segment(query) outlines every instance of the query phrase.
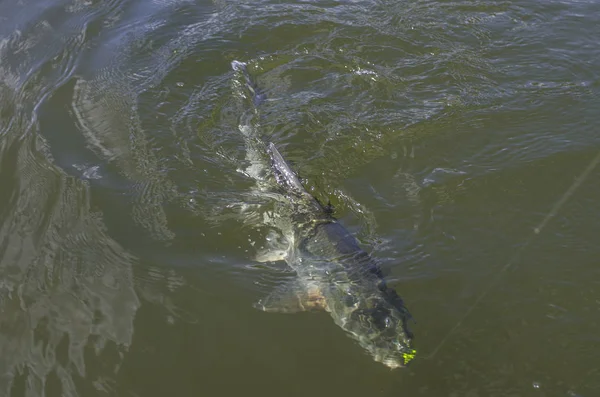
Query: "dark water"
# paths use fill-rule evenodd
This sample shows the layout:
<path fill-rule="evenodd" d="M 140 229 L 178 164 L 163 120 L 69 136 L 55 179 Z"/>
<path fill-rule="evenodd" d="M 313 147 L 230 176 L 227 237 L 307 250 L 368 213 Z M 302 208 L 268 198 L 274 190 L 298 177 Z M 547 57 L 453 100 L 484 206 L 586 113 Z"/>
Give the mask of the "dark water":
<path fill-rule="evenodd" d="M 600 392 L 600 181 L 594 160 L 599 151 L 600 3 L 589 1 L 349 1 L 21 0 L 1 0 L 0 13 L 0 396 L 373 396 L 597 396 Z M 379 261 L 418 322 L 412 327 L 419 356 L 409 368 L 392 371 L 373 361 L 324 314 L 275 315 L 258 312 L 251 305 L 290 275 L 283 266 L 259 266 L 252 259 L 269 230 L 240 220 L 239 209 L 252 182 L 242 174 L 245 148 L 238 129 L 243 106 L 229 62 L 243 60 L 269 97 L 260 115 L 263 135 L 277 143 L 317 197 L 332 200 L 338 217 Z"/>

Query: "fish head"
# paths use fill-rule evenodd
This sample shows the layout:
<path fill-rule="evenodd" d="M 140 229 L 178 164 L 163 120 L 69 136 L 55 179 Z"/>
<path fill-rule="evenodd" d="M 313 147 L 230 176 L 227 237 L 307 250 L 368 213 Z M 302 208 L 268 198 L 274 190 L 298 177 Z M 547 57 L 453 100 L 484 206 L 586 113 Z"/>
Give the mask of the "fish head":
<path fill-rule="evenodd" d="M 404 367 L 415 357 L 416 351 L 411 347 L 412 335 L 406 325 L 407 315 L 385 300 L 377 300 L 366 307 L 356 307 L 345 320 L 343 328 L 350 332 L 362 347 L 372 356 L 374 360 L 383 364 L 392 369 Z"/>

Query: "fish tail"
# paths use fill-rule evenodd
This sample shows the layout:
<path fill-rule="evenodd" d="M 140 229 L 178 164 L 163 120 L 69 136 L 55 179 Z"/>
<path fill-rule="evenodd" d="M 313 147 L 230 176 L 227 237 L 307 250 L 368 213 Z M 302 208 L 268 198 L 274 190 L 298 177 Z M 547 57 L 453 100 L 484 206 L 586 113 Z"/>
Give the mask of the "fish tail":
<path fill-rule="evenodd" d="M 256 84 L 252 79 L 247 69 L 247 63 L 235 60 L 231 62 L 231 66 L 234 71 L 241 73 L 244 78 L 246 87 L 251 94 L 253 103 L 257 107 L 261 104 L 266 100 L 266 94 L 260 90 Z"/>

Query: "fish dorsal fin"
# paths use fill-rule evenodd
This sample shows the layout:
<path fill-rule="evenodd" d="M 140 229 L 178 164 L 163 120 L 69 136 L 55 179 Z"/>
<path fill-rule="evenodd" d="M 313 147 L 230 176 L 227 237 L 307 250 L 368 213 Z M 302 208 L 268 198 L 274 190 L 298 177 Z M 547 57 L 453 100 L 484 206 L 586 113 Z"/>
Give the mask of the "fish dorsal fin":
<path fill-rule="evenodd" d="M 295 173 L 279 152 L 272 142 L 268 146 L 268 151 L 271 158 L 272 164 L 275 174 L 278 183 L 288 189 L 300 194 L 308 194 Z"/>
<path fill-rule="evenodd" d="M 327 310 L 325 299 L 317 286 L 306 286 L 300 283 L 299 279 L 294 279 L 277 288 L 271 293 L 254 304 L 253 306 L 258 309 L 266 312 L 289 313 L 294 313 L 306 311 L 321 310 Z"/>

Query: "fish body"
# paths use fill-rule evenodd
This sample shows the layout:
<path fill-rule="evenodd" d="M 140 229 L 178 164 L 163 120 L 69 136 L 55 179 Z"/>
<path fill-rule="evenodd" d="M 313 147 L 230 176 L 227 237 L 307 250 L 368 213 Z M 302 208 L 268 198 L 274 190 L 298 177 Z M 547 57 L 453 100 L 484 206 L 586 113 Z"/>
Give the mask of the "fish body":
<path fill-rule="evenodd" d="M 270 159 L 270 169 L 275 181 L 273 185 L 286 209 L 278 213 L 276 224 L 284 234 L 288 243 L 286 249 L 274 256 L 263 255 L 261 260 L 282 259 L 295 271 L 296 277 L 257 302 L 254 306 L 262 311 L 290 313 L 313 310 L 323 310 L 329 313 L 335 323 L 354 339 L 377 361 L 391 368 L 403 367 L 416 355 L 412 345 L 412 336 L 407 324 L 411 317 L 403 302 L 394 289 L 387 286 L 380 268 L 374 259 L 360 247 L 355 237 L 332 216 L 331 210 L 306 191 L 299 179 L 273 143 L 268 143 L 265 147 Z M 259 92 L 251 80 L 243 63 L 232 64 L 235 70 L 241 71 L 247 84 L 251 84 L 252 92 Z"/>

